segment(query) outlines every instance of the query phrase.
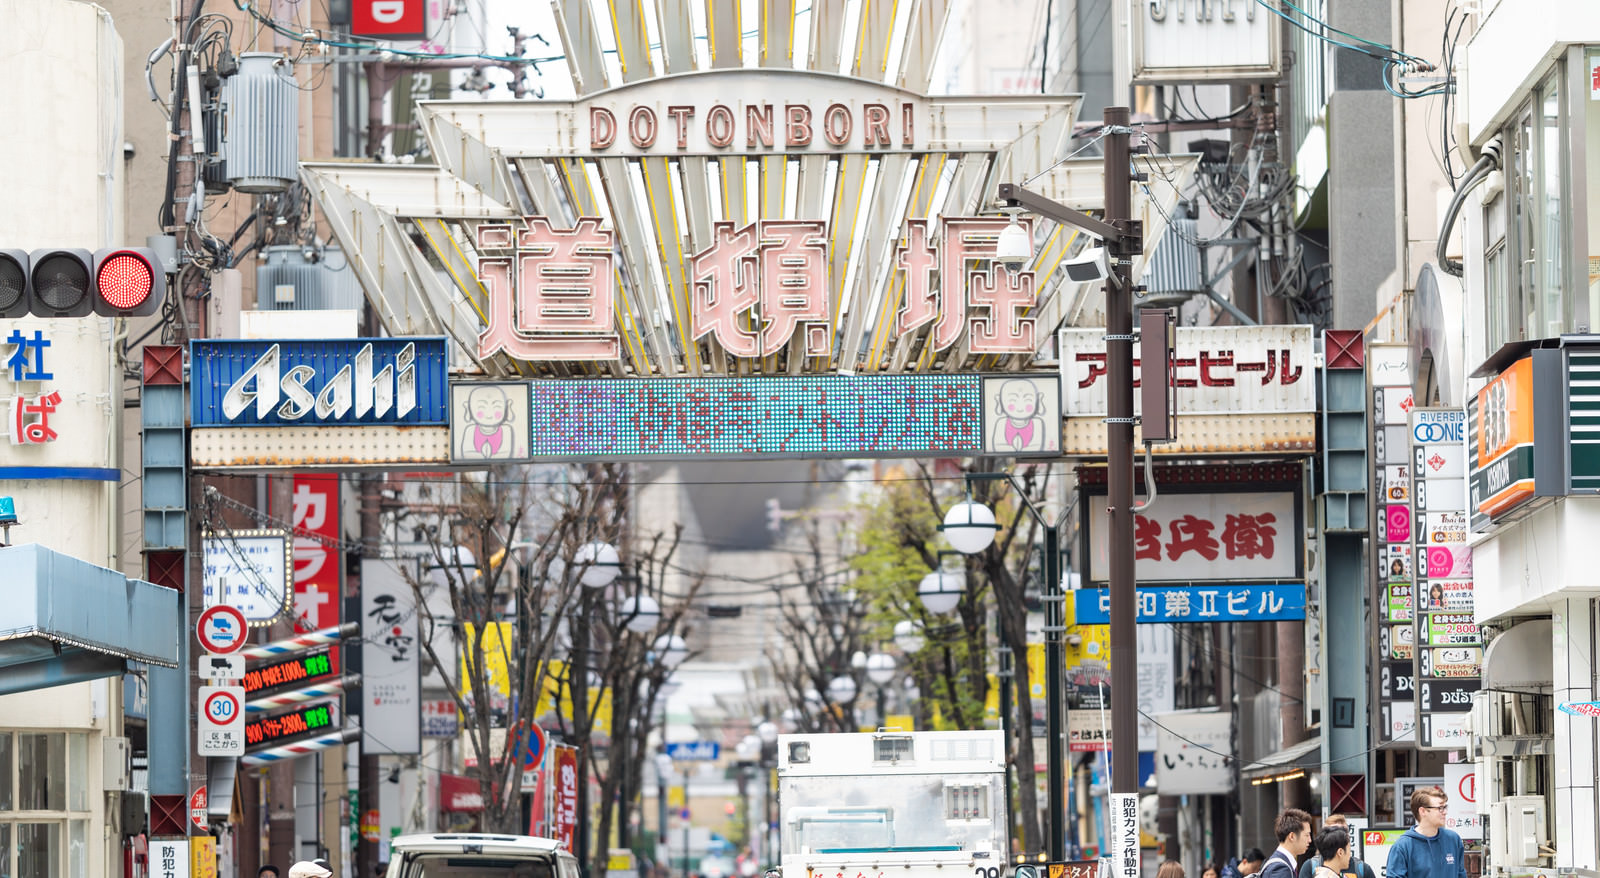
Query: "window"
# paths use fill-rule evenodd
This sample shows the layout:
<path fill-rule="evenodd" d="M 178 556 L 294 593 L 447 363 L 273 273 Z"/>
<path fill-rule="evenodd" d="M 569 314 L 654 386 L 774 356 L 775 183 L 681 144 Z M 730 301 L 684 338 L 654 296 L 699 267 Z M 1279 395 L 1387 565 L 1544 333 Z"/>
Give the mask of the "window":
<path fill-rule="evenodd" d="M 16 878 L 87 878 L 92 854 L 90 844 L 89 735 L 80 733 L 25 731 L 0 731 L 0 876 Z"/>
<path fill-rule="evenodd" d="M 1572 256 L 1568 236 L 1572 234 L 1572 203 L 1566 192 L 1571 179 L 1568 114 L 1571 110 L 1562 79 L 1566 65 L 1558 62 L 1540 83 L 1501 135 L 1505 146 L 1506 205 L 1492 203 L 1485 208 L 1485 308 L 1490 351 L 1508 342 L 1550 337 L 1575 330 L 1585 309 L 1576 303 L 1572 283 Z"/>
<path fill-rule="evenodd" d="M 873 742 L 874 754 L 873 758 L 875 762 L 898 762 L 911 760 L 913 755 L 913 740 L 908 736 L 887 736 L 876 738 Z"/>

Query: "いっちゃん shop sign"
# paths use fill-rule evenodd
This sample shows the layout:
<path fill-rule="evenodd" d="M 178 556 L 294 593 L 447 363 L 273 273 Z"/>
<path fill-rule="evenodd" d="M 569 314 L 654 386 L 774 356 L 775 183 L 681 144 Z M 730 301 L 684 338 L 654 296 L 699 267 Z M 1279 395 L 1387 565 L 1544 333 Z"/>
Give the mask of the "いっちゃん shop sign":
<path fill-rule="evenodd" d="M 191 342 L 192 427 L 363 425 L 419 426 L 447 424 L 447 359 L 443 338 L 390 338 L 382 339 L 296 340 L 212 340 Z"/>

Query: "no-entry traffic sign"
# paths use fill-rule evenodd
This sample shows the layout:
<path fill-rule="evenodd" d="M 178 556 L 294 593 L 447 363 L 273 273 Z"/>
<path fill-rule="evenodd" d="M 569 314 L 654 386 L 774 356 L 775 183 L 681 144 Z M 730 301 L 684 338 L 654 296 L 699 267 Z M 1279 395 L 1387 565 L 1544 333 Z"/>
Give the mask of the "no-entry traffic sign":
<path fill-rule="evenodd" d="M 244 687 L 240 686 L 214 687 L 199 687 L 198 706 L 198 727 L 197 754 L 204 756 L 239 756 L 245 753 Z"/>
<path fill-rule="evenodd" d="M 220 604 L 204 609 L 198 620 L 196 632 L 199 642 L 206 651 L 218 654 L 229 654 L 237 651 L 244 646 L 248 629 L 243 614 L 232 606 Z"/>

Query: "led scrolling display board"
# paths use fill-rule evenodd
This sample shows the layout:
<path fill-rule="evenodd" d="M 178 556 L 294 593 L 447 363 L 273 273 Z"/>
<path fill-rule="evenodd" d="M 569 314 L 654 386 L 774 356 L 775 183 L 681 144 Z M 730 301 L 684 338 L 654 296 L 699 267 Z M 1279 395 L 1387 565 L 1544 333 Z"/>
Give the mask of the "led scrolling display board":
<path fill-rule="evenodd" d="M 242 684 L 248 696 L 259 697 L 312 684 L 336 675 L 338 669 L 328 648 L 324 647 L 259 665 L 248 670 Z"/>
<path fill-rule="evenodd" d="M 248 721 L 245 730 L 245 741 L 247 748 L 258 749 L 321 734 L 333 728 L 336 722 L 334 703 L 327 702 L 303 707 L 286 713 Z"/>

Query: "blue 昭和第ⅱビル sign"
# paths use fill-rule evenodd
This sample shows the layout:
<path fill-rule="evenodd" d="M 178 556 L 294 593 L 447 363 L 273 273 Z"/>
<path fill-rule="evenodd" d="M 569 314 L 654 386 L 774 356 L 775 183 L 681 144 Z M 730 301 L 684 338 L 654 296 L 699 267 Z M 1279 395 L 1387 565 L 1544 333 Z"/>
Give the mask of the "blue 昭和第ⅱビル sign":
<path fill-rule="evenodd" d="M 1305 585 L 1297 583 L 1138 587 L 1136 623 L 1216 622 L 1304 620 L 1306 608 Z M 1101 588 L 1074 591 L 1076 624 L 1108 624 L 1110 620 L 1110 590 Z"/>
<path fill-rule="evenodd" d="M 679 761 L 714 761 L 720 756 L 720 747 L 718 742 L 709 740 L 698 740 L 683 742 L 669 742 L 665 744 L 665 752 L 671 759 Z"/>
<path fill-rule="evenodd" d="M 448 424 L 448 382 L 446 345 L 443 337 L 289 340 L 199 340 L 191 342 L 191 427 L 371 425 L 415 426 Z"/>

